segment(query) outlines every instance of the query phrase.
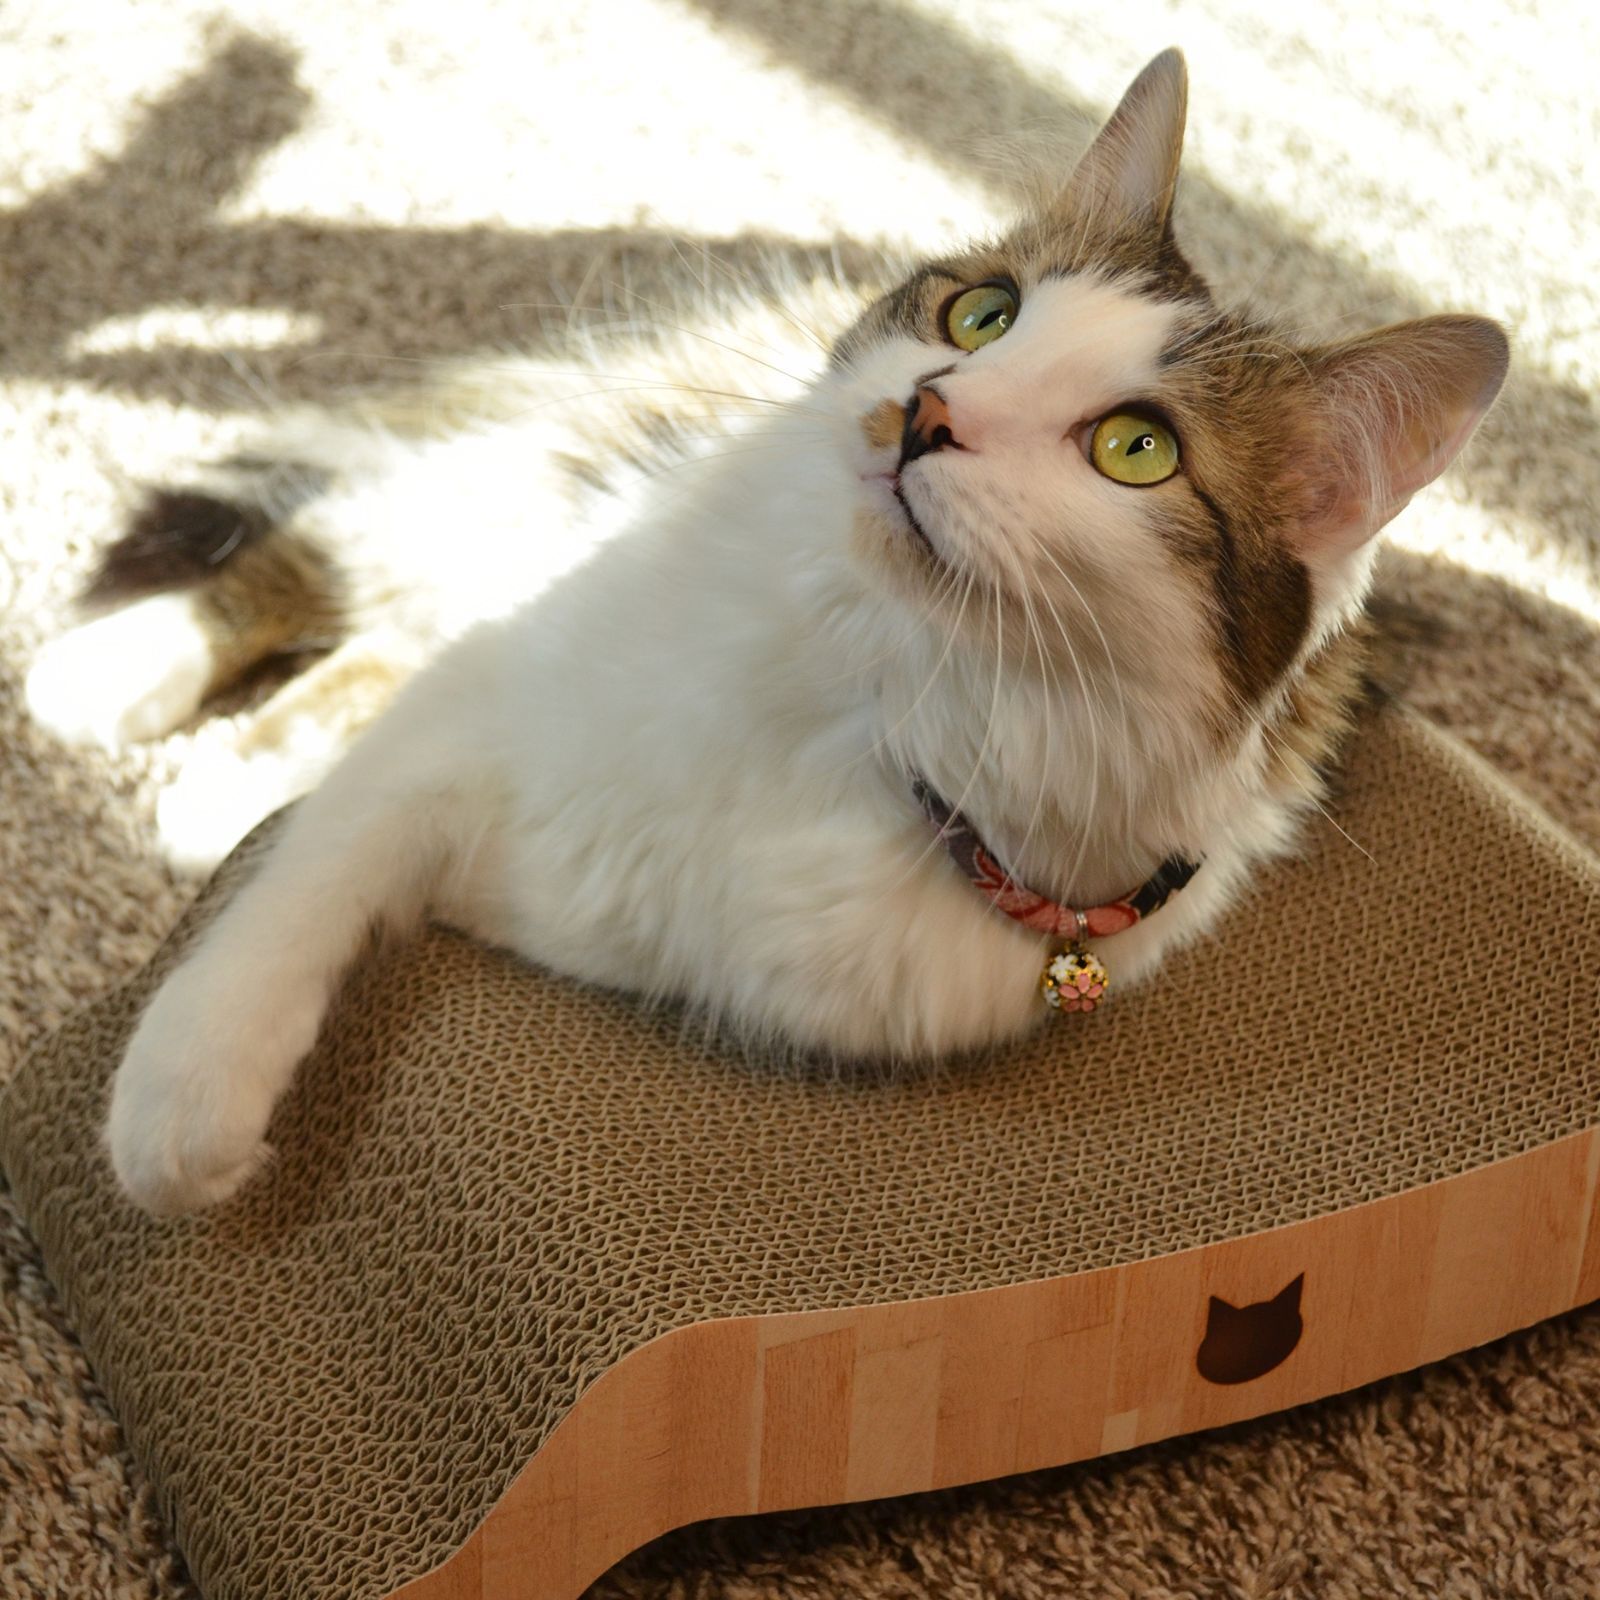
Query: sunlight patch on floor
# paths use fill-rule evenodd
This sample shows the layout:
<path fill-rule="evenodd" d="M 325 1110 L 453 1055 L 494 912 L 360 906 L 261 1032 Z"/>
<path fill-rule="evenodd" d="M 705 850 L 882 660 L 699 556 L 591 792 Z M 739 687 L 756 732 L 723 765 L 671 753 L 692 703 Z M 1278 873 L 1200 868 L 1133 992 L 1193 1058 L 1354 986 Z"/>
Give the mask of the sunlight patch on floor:
<path fill-rule="evenodd" d="M 155 306 L 135 314 L 110 317 L 72 338 L 65 347 L 70 358 L 138 351 L 149 352 L 167 348 L 266 351 L 292 345 L 314 346 L 323 331 L 320 317 L 274 308 Z"/>

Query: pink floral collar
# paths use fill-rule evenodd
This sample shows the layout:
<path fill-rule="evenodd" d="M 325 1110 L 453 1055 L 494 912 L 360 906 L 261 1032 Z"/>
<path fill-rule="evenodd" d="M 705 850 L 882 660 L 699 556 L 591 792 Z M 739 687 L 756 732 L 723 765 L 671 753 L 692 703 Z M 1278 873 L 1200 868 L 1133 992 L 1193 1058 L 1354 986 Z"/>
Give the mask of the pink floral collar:
<path fill-rule="evenodd" d="M 1167 858 L 1142 885 L 1118 900 L 1085 909 L 1062 905 L 1018 883 L 999 865 L 969 821 L 945 800 L 921 777 L 913 775 L 912 788 L 926 816 L 953 859 L 974 886 L 1000 911 L 1038 933 L 1060 936 L 1076 946 L 1086 939 L 1107 937 L 1126 930 L 1161 907 L 1173 893 L 1185 887 L 1200 865 L 1178 854 Z"/>

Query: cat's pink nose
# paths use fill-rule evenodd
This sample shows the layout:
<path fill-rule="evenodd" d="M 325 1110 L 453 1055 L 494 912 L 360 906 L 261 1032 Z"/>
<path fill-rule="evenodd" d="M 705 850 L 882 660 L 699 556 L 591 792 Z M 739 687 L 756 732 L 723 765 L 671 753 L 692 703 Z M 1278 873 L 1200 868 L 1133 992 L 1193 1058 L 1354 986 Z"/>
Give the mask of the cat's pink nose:
<path fill-rule="evenodd" d="M 902 470 L 919 457 L 946 448 L 961 449 L 965 448 L 955 436 L 947 403 L 931 383 L 917 386 L 907 410 L 899 465 Z"/>

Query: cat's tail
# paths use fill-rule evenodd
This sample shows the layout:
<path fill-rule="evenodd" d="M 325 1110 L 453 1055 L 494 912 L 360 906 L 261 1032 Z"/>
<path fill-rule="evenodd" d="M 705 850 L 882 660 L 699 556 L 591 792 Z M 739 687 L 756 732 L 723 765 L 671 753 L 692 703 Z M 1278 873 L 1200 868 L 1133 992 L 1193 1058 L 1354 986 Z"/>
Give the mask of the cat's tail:
<path fill-rule="evenodd" d="M 260 431 L 252 450 L 198 466 L 184 485 L 147 488 L 131 503 L 121 533 L 104 548 L 77 599 L 75 623 L 43 646 L 28 673 L 24 696 L 33 719 L 65 742 L 115 747 L 166 736 L 196 715 L 204 703 L 271 657 L 334 648 L 364 624 L 350 554 L 350 531 L 335 509 L 341 490 L 384 469 L 391 446 L 377 424 L 304 409 L 286 411 Z"/>
<path fill-rule="evenodd" d="M 225 1199 L 269 1157 L 264 1135 L 272 1110 L 318 1036 L 328 1005 L 348 965 L 377 928 L 403 927 L 418 918 L 465 870 L 466 858 L 485 846 L 497 786 L 485 763 L 483 731 L 472 735 L 472 706 L 484 703 L 481 684 L 458 682 L 480 642 L 469 637 L 438 670 L 416 681 L 315 792 L 299 805 L 256 873 L 235 895 L 157 992 L 128 1044 L 113 1090 L 106 1137 L 117 1178 L 135 1203 L 156 1214 L 174 1214 Z"/>
<path fill-rule="evenodd" d="M 66 742 L 119 748 L 131 742 L 162 737 L 195 716 L 205 699 L 232 685 L 270 655 L 335 646 L 350 630 L 345 582 L 334 541 L 294 514 L 290 501 L 237 473 L 227 494 L 199 488 L 153 490 L 136 505 L 124 531 L 102 554 L 79 598 L 75 625 L 45 644 L 29 671 L 24 694 L 33 719 Z"/>

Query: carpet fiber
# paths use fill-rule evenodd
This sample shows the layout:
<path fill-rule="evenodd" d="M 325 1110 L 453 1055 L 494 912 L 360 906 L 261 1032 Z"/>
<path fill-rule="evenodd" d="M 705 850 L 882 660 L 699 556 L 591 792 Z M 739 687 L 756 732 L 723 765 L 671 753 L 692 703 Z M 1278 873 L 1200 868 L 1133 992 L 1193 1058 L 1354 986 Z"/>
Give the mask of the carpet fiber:
<path fill-rule="evenodd" d="M 1465 459 L 1396 526 L 1383 584 L 1436 620 L 1409 694 L 1589 843 L 1600 843 L 1600 437 L 1597 236 L 1585 177 L 1600 141 L 1590 78 L 1600 25 L 1580 7 L 1456 7 L 1431 19 L 1344 5 L 1150 4 L 1121 13 L 1036 0 L 971 7 L 886 0 L 607 0 L 554 12 L 497 0 L 211 5 L 165 0 L 146 8 L 25 4 L 0 18 L 8 156 L 0 177 L 0 410 L 7 442 L 0 535 L 0 1070 L 78 1003 L 143 960 L 194 889 L 164 868 L 153 842 L 152 801 L 191 747 L 231 737 L 249 710 L 123 758 L 61 748 L 27 724 L 17 692 L 30 650 L 54 626 L 129 485 L 234 439 L 266 395 L 321 399 L 409 363 L 522 342 L 551 300 L 629 304 L 629 289 L 839 245 L 847 274 L 878 244 L 928 244 L 999 219 L 1025 183 L 1011 140 L 1079 139 L 1145 57 L 1172 41 L 1187 49 L 1194 84 L 1179 228 L 1212 278 L 1323 334 L 1439 308 L 1486 310 L 1511 326 L 1517 353 L 1508 393 Z M 597 1586 L 597 1596 L 1372 1596 L 1376 1593 L 1569 1600 L 1600 1593 L 1600 1319 L 1591 1310 L 1426 1372 L 1261 1424 L 1070 1469 L 899 1502 L 688 1529 L 640 1553 Z M 143 1599 L 193 1593 L 20 1226 L 0 1212 L 0 1594 Z M 1537 1001 L 1539 964 L 1562 959 L 1533 926 L 1505 929 Z"/>

